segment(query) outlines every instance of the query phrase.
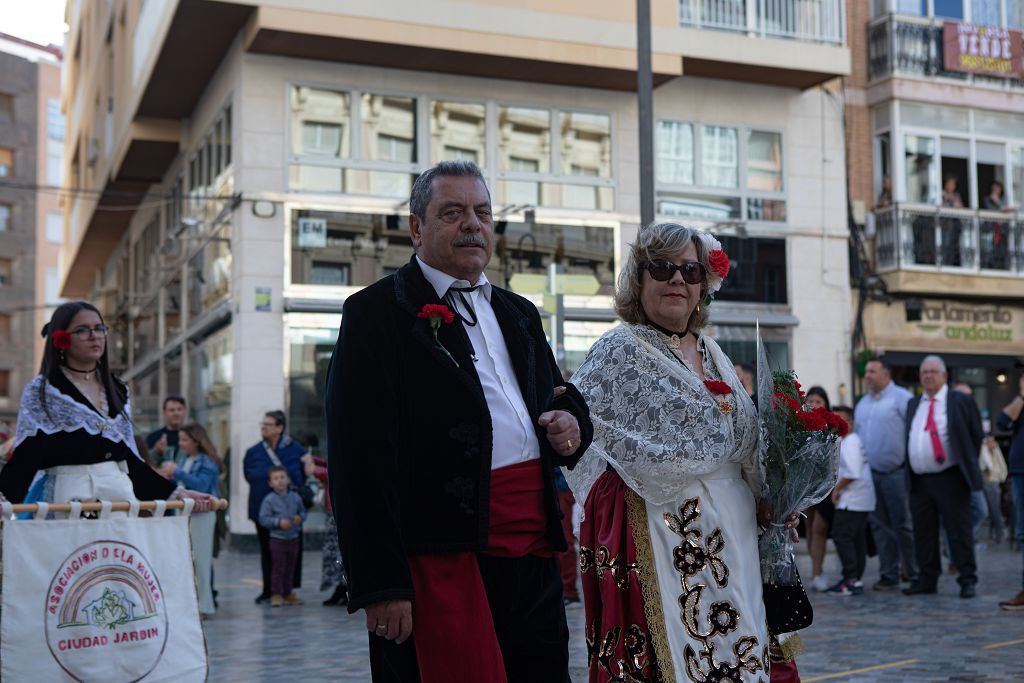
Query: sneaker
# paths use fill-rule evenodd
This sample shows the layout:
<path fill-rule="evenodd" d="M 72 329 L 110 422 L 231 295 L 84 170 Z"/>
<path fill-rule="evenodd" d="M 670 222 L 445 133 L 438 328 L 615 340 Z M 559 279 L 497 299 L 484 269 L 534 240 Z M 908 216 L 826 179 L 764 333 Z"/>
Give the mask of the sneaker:
<path fill-rule="evenodd" d="M 1001 609 L 1009 611 L 1019 611 L 1024 610 L 1024 591 L 1021 591 L 1011 600 L 1000 602 L 999 605 Z"/>
<path fill-rule="evenodd" d="M 291 593 L 284 597 L 284 603 L 292 605 L 300 605 L 304 604 L 304 601 L 293 593 Z"/>
<path fill-rule="evenodd" d="M 275 594 L 270 597 L 270 603 L 271 607 L 281 607 L 284 603 L 284 598 L 280 595 Z"/>
<path fill-rule="evenodd" d="M 255 604 L 261 604 L 266 602 L 271 599 L 271 595 L 267 593 L 260 593 L 254 600 Z"/>
<path fill-rule="evenodd" d="M 810 583 L 812 590 L 820 592 L 826 591 L 829 589 L 830 585 L 827 578 L 823 575 L 818 575 L 813 577 Z"/>
<path fill-rule="evenodd" d="M 898 589 L 900 586 L 899 582 L 889 579 L 882 578 L 872 586 L 875 591 L 889 591 Z"/>
<path fill-rule="evenodd" d="M 858 580 L 849 584 L 851 594 L 855 596 L 859 596 L 864 594 L 864 585 L 862 580 Z"/>
<path fill-rule="evenodd" d="M 854 595 L 851 585 L 844 580 L 840 580 L 840 581 L 823 592 L 829 595 L 840 596 L 846 597 Z"/>

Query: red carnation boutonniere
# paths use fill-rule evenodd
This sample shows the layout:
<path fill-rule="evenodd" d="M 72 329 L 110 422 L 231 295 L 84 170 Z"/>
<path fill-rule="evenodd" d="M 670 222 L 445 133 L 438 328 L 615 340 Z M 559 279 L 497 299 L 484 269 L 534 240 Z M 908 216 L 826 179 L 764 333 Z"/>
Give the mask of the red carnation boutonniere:
<path fill-rule="evenodd" d="M 51 336 L 53 347 L 59 351 L 64 351 L 70 348 L 71 344 L 71 336 L 66 330 L 55 330 Z"/>
<path fill-rule="evenodd" d="M 727 383 L 720 381 L 707 380 L 704 383 L 710 393 L 717 396 L 724 396 L 732 393 L 732 389 Z M 725 415 L 731 413 L 733 409 L 732 403 L 726 399 L 720 399 L 718 402 L 718 409 Z"/>
<path fill-rule="evenodd" d="M 428 319 L 434 338 L 435 343 L 440 350 L 459 368 L 459 365 L 452 355 L 440 342 L 438 336 L 438 330 L 442 324 L 450 324 L 454 322 L 455 316 L 454 312 L 447 306 L 442 304 L 425 304 L 416 316 L 419 318 Z"/>
<path fill-rule="evenodd" d="M 723 279 L 727 276 L 730 269 L 730 261 L 726 253 L 722 249 L 717 249 L 710 252 L 708 256 L 708 264 L 711 269 L 719 278 Z"/>

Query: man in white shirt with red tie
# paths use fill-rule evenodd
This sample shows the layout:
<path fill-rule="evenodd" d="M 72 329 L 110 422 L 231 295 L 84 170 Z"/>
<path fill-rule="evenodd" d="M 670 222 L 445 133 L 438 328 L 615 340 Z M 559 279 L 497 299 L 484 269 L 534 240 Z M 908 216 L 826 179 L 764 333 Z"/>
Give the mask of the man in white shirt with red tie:
<path fill-rule="evenodd" d="M 938 355 L 925 357 L 920 367 L 920 383 L 925 393 L 910 400 L 907 410 L 907 448 L 909 468 L 910 502 L 919 575 L 918 580 L 903 592 L 908 595 L 936 593 L 941 569 L 939 542 L 939 521 L 948 534 L 951 558 L 959 570 L 960 598 L 975 598 L 977 580 L 970 503 L 971 490 L 980 490 L 984 484 L 977 458 L 983 436 L 980 413 L 972 397 L 949 389 L 948 374 L 944 361 Z"/>

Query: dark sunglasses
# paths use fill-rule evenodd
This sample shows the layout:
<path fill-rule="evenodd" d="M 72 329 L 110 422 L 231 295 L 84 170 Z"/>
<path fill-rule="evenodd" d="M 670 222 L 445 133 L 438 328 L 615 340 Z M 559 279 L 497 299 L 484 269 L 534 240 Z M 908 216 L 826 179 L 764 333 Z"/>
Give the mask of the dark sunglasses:
<path fill-rule="evenodd" d="M 677 270 L 680 273 L 684 282 L 693 285 L 704 283 L 706 276 L 706 270 L 702 263 L 691 261 L 678 265 L 668 261 L 645 261 L 640 263 L 640 271 L 646 269 L 652 278 L 657 281 L 664 282 L 671 280 Z"/>

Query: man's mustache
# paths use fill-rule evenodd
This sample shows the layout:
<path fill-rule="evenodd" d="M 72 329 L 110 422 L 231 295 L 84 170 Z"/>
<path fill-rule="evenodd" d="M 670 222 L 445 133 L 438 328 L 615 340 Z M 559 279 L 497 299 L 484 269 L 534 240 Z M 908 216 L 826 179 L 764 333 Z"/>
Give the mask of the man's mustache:
<path fill-rule="evenodd" d="M 452 243 L 453 247 L 474 246 L 486 249 L 487 247 L 487 242 L 480 234 L 471 234 L 464 236 L 455 239 Z"/>

